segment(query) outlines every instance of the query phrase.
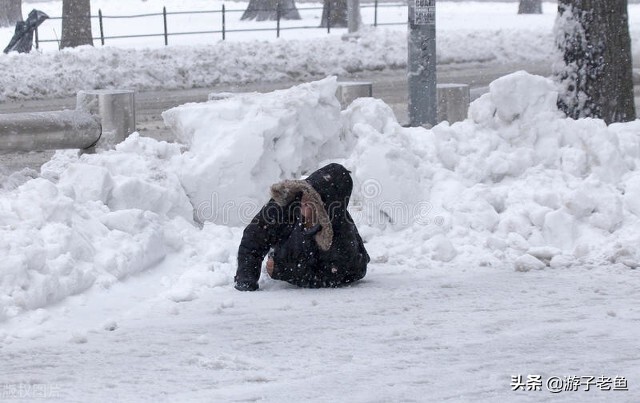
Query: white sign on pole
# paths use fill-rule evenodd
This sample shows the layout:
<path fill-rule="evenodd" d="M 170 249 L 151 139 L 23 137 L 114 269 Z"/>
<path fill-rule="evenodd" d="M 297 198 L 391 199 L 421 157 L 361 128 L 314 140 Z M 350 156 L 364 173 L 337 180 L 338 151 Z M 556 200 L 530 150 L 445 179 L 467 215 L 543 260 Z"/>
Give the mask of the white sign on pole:
<path fill-rule="evenodd" d="M 414 17 L 414 25 L 435 25 L 435 0 L 415 0 Z"/>

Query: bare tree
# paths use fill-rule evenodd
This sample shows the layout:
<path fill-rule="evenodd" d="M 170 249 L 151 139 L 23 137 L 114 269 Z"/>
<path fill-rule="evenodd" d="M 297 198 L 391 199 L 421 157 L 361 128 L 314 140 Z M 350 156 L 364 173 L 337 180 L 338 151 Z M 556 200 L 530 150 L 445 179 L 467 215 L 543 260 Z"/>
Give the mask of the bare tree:
<path fill-rule="evenodd" d="M 272 20 L 277 20 L 278 7 L 280 7 L 280 18 L 290 20 L 297 20 L 301 19 L 300 15 L 296 7 L 294 0 L 251 0 L 247 8 L 243 14 L 241 20 L 255 20 L 259 21 Z"/>
<path fill-rule="evenodd" d="M 557 45 L 562 54 L 564 62 L 560 68 L 556 68 L 555 75 L 563 87 L 558 102 L 559 107 L 570 117 L 575 118 L 588 117 L 601 118 L 608 123 L 635 120 L 635 112 L 632 73 L 631 43 L 628 24 L 627 0 L 558 0 L 558 16 L 555 29 Z"/>
<path fill-rule="evenodd" d="M 22 21 L 22 0 L 0 0 L 0 27 L 14 26 L 17 21 Z"/>
<path fill-rule="evenodd" d="M 347 12 L 347 0 L 324 0 L 323 12 L 321 22 L 321 27 L 327 27 L 329 22 L 328 18 L 330 15 L 330 21 L 331 27 L 347 27 L 348 23 Z"/>
<path fill-rule="evenodd" d="M 63 0 L 62 23 L 61 43 L 59 48 L 75 47 L 83 45 L 93 45 L 91 25 L 91 21 L 90 0 Z"/>
<path fill-rule="evenodd" d="M 518 14 L 542 14 L 542 0 L 520 0 Z"/>

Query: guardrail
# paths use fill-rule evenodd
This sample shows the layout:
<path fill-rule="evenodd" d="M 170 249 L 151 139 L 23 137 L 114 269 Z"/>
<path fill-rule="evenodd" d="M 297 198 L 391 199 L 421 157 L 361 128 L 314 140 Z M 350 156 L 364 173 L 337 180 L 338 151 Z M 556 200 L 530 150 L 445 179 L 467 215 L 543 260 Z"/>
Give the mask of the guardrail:
<path fill-rule="evenodd" d="M 135 131 L 135 101 L 134 92 L 130 90 L 97 90 L 95 91 L 82 91 L 77 94 L 77 104 L 75 110 L 9 114 L 0 114 L 0 153 L 54 150 L 55 149 L 80 149 L 90 153 L 98 149 L 107 149 L 111 148 Z"/>
<path fill-rule="evenodd" d="M 223 4 L 219 10 L 184 11 L 170 12 L 164 6 L 162 12 L 131 15 L 104 15 L 100 8 L 97 15 L 92 15 L 91 19 L 97 19 L 100 36 L 93 37 L 94 42 L 99 40 L 103 47 L 107 40 L 113 40 L 131 38 L 154 37 L 163 37 L 165 46 L 169 44 L 169 36 L 176 36 L 210 34 L 219 34 L 221 39 L 226 40 L 229 33 L 250 32 L 275 32 L 278 39 L 282 30 L 295 30 L 316 29 L 325 30 L 329 33 L 336 28 L 347 28 L 337 26 L 329 19 L 326 27 L 305 25 L 306 26 L 283 26 L 281 17 L 287 9 L 281 8 L 278 2 L 276 17 L 273 28 L 251 28 L 241 29 L 235 28 L 229 29 L 227 15 L 235 13 L 244 13 L 245 9 L 229 9 Z M 148 18 L 162 16 L 162 32 L 127 35 L 105 35 L 106 20 Z M 220 15 L 217 29 L 196 31 L 174 32 L 169 32 L 168 17 L 172 15 L 195 15 L 197 14 L 207 14 Z M 378 10 L 385 8 L 406 8 L 406 3 L 389 3 L 379 4 L 378 0 L 375 0 L 373 4 L 361 4 L 360 9 L 373 9 L 373 20 L 368 23 L 364 21 L 362 22 L 375 27 L 389 25 L 407 25 L 407 20 L 379 22 Z M 41 39 L 37 28 L 35 34 L 35 45 L 38 50 L 41 43 L 58 42 L 58 39 Z M 299 11 L 322 11 L 324 7 L 295 7 Z M 50 20 L 62 20 L 62 17 L 50 17 Z"/>
<path fill-rule="evenodd" d="M 52 149 L 64 149 L 68 148 L 87 149 L 95 145 L 101 137 L 101 127 L 97 120 L 90 114 L 85 112 L 77 111 L 65 111 L 11 114 L 0 114 L 0 151 L 7 152 L 18 152 L 41 151 Z"/>

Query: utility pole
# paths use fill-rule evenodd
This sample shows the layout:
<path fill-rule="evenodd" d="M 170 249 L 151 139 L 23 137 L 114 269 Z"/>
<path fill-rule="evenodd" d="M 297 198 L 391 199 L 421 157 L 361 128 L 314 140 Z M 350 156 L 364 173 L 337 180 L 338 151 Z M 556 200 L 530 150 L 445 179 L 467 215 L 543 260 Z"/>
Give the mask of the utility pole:
<path fill-rule="evenodd" d="M 408 54 L 409 122 L 411 127 L 427 125 L 433 126 L 437 123 L 436 62 L 436 0 L 409 0 L 409 13 Z"/>
<path fill-rule="evenodd" d="M 348 33 L 354 33 L 359 31 L 361 23 L 360 6 L 360 0 L 347 0 L 348 24 Z"/>

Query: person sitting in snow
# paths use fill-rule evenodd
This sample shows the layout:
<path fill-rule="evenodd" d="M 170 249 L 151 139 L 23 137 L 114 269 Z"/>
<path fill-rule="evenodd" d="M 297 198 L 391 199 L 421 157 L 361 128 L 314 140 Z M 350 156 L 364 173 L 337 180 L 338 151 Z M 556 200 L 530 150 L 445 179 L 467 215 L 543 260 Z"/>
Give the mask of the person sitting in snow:
<path fill-rule="evenodd" d="M 314 172 L 304 180 L 285 180 L 271 186 L 271 198 L 245 229 L 238 251 L 238 266 L 235 278 L 235 288 L 241 291 L 257 291 L 262 261 L 270 250 L 267 271 L 271 278 L 285 281 L 298 286 L 311 288 L 336 287 L 354 282 L 364 277 L 370 259 L 355 225 L 347 209 L 353 185 L 349 171 L 341 165 L 332 163 Z"/>

